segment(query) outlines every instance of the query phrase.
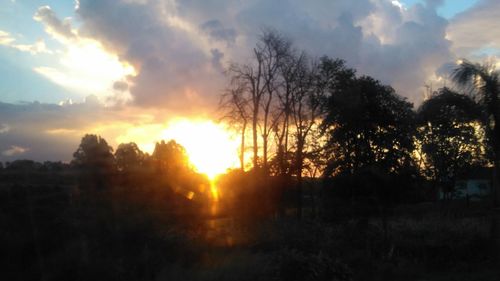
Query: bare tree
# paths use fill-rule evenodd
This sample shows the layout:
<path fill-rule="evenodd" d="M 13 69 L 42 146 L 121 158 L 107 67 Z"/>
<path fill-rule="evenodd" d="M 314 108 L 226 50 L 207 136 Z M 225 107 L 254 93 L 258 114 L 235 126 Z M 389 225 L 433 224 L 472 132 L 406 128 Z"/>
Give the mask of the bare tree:
<path fill-rule="evenodd" d="M 239 129 L 241 135 L 240 152 L 239 159 L 240 157 L 240 166 L 242 171 L 244 171 L 245 163 L 245 138 L 248 121 L 249 121 L 251 117 L 249 113 L 249 103 L 244 94 L 244 88 L 240 87 L 237 87 L 232 89 L 228 89 L 222 96 L 219 107 L 224 113 L 223 120 L 227 120 L 231 126 Z"/>
<path fill-rule="evenodd" d="M 277 94 L 279 101 L 279 105 L 276 109 L 275 115 L 279 118 L 276 118 L 275 135 L 277 143 L 277 155 L 278 173 L 284 175 L 290 172 L 285 166 L 288 160 L 290 131 L 292 108 L 292 100 L 295 94 L 295 92 L 299 90 L 300 83 L 297 83 L 299 79 L 302 79 L 303 64 L 306 57 L 304 53 L 297 54 L 294 50 L 290 50 L 280 66 L 280 73 L 282 81 L 280 89 Z"/>
<path fill-rule="evenodd" d="M 283 83 L 282 74 L 283 65 L 290 54 L 291 46 L 291 41 L 287 39 L 275 31 L 268 30 L 263 33 L 261 38 L 261 42 L 257 45 L 257 49 L 263 60 L 264 64 L 264 75 L 265 87 L 264 98 L 261 104 L 263 117 L 262 118 L 261 134 L 263 149 L 263 166 L 266 171 L 268 170 L 269 137 L 274 128 L 279 120 L 280 114 L 272 114 L 277 105 L 275 99 Z"/>
<path fill-rule="evenodd" d="M 324 87 L 317 72 L 318 68 L 317 64 L 308 60 L 306 56 L 302 55 L 297 62 L 297 71 L 294 89 L 291 100 L 291 114 L 293 122 L 293 130 L 295 138 L 295 147 L 294 168 L 297 177 L 298 197 L 298 217 L 302 217 L 302 175 L 304 168 L 305 151 L 308 145 L 308 138 L 311 134 L 312 130 L 317 129 L 319 124 L 319 120 L 322 115 L 322 102 L 324 95 Z"/>
<path fill-rule="evenodd" d="M 243 90 L 237 94 L 242 96 L 241 99 L 248 101 L 248 107 L 252 129 L 253 153 L 253 166 L 255 169 L 258 165 L 258 148 L 257 129 L 259 117 L 260 102 L 265 89 L 262 86 L 263 82 L 262 73 L 262 60 L 257 59 L 256 65 L 244 65 L 232 64 L 228 71 L 231 76 L 231 87 L 235 87 Z"/>
<path fill-rule="evenodd" d="M 275 31 L 269 30 L 265 30 L 262 35 L 259 42 L 253 50 L 253 62 L 246 64 L 232 64 L 227 71 L 231 78 L 230 89 L 238 89 L 237 94 L 241 100 L 246 101 L 248 113 L 248 119 L 251 123 L 252 130 L 253 152 L 253 168 L 258 167 L 259 149 L 258 133 L 260 131 L 262 143 L 262 163 L 265 170 L 268 168 L 268 151 L 269 138 L 277 119 L 272 114 L 276 93 L 280 85 L 279 67 L 283 59 L 286 55 L 291 45 L 290 41 L 285 38 Z"/>

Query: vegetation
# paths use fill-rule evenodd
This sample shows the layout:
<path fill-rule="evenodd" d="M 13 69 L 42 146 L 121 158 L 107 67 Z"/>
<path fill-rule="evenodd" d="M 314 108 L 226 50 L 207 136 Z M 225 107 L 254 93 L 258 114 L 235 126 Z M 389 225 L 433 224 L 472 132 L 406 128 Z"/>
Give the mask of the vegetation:
<path fill-rule="evenodd" d="M 135 143 L 120 144 L 115 151 L 102 137 L 90 134 L 84 135 L 70 163 L 18 160 L 0 165 L 0 257 L 5 280 L 391 280 L 498 280 L 498 219 L 488 201 L 497 202 L 493 192 L 490 200 L 473 201 L 456 196 L 456 181 L 476 167 L 499 167 L 499 75 L 488 68 L 465 61 L 457 68 L 454 77 L 459 85 L 472 87 L 474 97 L 446 88 L 438 90 L 416 110 L 391 87 L 367 76 L 359 76 L 341 60 L 325 57 L 314 59 L 294 47 L 290 40 L 275 31 L 266 30 L 254 49 L 251 61 L 246 64 L 233 63 L 227 71 L 230 82 L 221 99 L 221 115 L 241 133 L 240 168 L 212 180 L 195 170 L 189 162 L 185 149 L 174 140 L 157 142 L 153 154 L 143 153 Z M 244 160 L 247 147 L 252 151 L 251 165 Z M 445 194 L 446 202 L 439 202 L 440 194 Z M 247 144 L 247 130 L 252 140 Z"/>

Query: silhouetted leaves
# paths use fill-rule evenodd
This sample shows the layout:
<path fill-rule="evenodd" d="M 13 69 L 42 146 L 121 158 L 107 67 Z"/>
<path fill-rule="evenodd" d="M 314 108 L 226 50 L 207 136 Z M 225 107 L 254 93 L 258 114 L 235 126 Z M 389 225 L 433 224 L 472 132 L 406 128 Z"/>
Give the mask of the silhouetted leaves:
<path fill-rule="evenodd" d="M 145 158 L 144 154 L 135 143 L 131 142 L 133 143 L 120 144 L 116 150 L 115 155 L 116 162 L 118 170 L 125 172 L 130 172 L 144 164 Z"/>
<path fill-rule="evenodd" d="M 482 130 L 479 122 L 481 115 L 480 108 L 470 97 L 453 92 L 447 88 L 443 88 L 422 104 L 418 111 L 418 122 L 419 130 L 418 141 L 421 147 L 420 161 L 424 174 L 431 178 L 441 187 L 443 192 L 450 193 L 454 191 L 454 179 L 463 175 L 475 165 L 479 166 L 485 164 L 485 147 L 481 135 Z"/>
<path fill-rule="evenodd" d="M 411 156 L 414 146 L 413 138 L 415 133 L 414 120 L 414 114 L 412 110 L 412 105 L 396 94 L 392 88 L 381 84 L 377 81 L 369 77 L 363 77 L 357 78 L 353 76 L 353 72 L 348 72 L 346 81 L 335 83 L 330 87 L 327 106 L 327 115 L 323 122 L 323 126 L 327 137 L 327 142 L 325 146 L 326 155 L 329 160 L 324 175 L 328 176 L 346 172 L 352 173 L 361 168 L 372 165 L 377 165 L 387 172 L 397 172 L 410 166 L 412 162 Z M 335 72 L 328 68 L 340 66 L 328 61 L 322 66 L 328 69 L 324 71 L 336 76 Z M 340 77 L 332 77 L 330 81 L 340 81 Z M 339 75 L 346 77 L 345 71 L 340 71 Z"/>

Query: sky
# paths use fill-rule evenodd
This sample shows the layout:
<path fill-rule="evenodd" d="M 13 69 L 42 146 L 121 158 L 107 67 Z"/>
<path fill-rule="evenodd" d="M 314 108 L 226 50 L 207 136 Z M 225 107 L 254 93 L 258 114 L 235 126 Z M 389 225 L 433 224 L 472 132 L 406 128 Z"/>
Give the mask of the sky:
<path fill-rule="evenodd" d="M 182 118 L 201 120 L 217 119 L 217 102 L 228 81 L 223 72 L 230 62 L 246 63 L 262 28 L 273 28 L 292 39 L 295 46 L 316 57 L 326 55 L 343 59 L 361 75 L 369 75 L 394 87 L 398 93 L 417 106 L 424 100 L 427 85 L 435 89 L 447 85 L 447 78 L 459 59 L 464 58 L 476 61 L 495 61 L 500 54 L 500 0 L 340 0 L 334 1 L 268 0 L 88 0 L 70 1 L 0 0 L 0 161 L 23 159 L 69 161 L 84 133 L 101 134 L 113 147 L 122 142 L 136 141 L 142 148 L 152 148 L 152 142 L 163 138 L 172 120 Z"/>

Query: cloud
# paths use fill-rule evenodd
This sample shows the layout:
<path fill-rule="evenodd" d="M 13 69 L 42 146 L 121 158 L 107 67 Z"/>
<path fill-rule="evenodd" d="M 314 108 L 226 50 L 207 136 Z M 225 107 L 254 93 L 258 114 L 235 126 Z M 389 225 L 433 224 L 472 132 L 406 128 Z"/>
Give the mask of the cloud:
<path fill-rule="evenodd" d="M 122 61 L 114 54 L 106 50 L 101 43 L 91 38 L 86 38 L 79 35 L 78 30 L 72 28 L 71 18 L 60 20 L 53 10 L 48 6 L 43 6 L 38 9 L 33 18 L 44 25 L 46 32 L 53 38 L 62 44 L 63 48 L 53 64 L 42 66 L 37 66 L 33 68 L 35 72 L 44 76 L 54 83 L 74 92 L 79 93 L 83 95 L 94 94 L 101 96 L 106 96 L 111 103 L 119 103 L 127 101 L 130 95 L 127 90 L 115 91 L 114 83 L 120 80 L 122 84 L 127 82 L 127 77 L 135 75 L 135 69 L 127 63 Z"/>
<path fill-rule="evenodd" d="M 93 93 L 110 103 L 130 103 L 144 107 L 183 108 L 186 114 L 208 107 L 215 108 L 220 94 L 228 82 L 222 73 L 229 62 L 247 62 L 261 30 L 268 27 L 276 29 L 294 41 L 295 46 L 308 52 L 313 56 L 327 55 L 344 59 L 362 75 L 367 74 L 394 86 L 398 92 L 417 104 L 423 99 L 424 85 L 441 77 L 437 71 L 442 65 L 455 61 L 457 57 L 495 51 L 500 46 L 496 11 L 500 9 L 498 1 L 480 0 L 477 5 L 457 16 L 450 22 L 438 15 L 436 10 L 444 4 L 444 0 L 424 0 L 412 5 L 404 5 L 401 1 L 381 0 L 320 0 L 316 1 L 284 0 L 271 1 L 257 0 L 239 1 L 207 0 L 148 0 L 78 0 L 73 18 L 61 18 L 48 6 L 39 7 L 33 18 L 42 24 L 49 35 L 63 45 L 63 50 L 52 50 L 54 58 L 50 64 L 36 66 L 33 70 L 66 89 L 85 95 Z M 18 45 L 23 51 L 40 52 L 47 49 L 44 41 L 31 45 Z M 0 33 L 0 44 L 14 44 L 9 33 Z"/>
<path fill-rule="evenodd" d="M 211 49 L 212 59 L 212 65 L 213 67 L 221 72 L 225 71 L 224 70 L 224 67 L 222 63 L 222 60 L 224 56 L 224 53 L 217 49 Z"/>
<path fill-rule="evenodd" d="M 380 1 L 374 14 L 392 14 L 392 16 L 376 17 L 371 18 L 374 38 L 366 37 L 362 49 L 360 62 L 357 66 L 360 72 L 365 73 L 392 85 L 401 94 L 417 104 L 421 102 L 424 96 L 425 90 L 424 86 L 436 79 L 436 71 L 444 64 L 454 60 L 454 55 L 450 50 L 451 42 L 446 39 L 446 31 L 448 24 L 446 20 L 440 17 L 432 6 L 416 5 L 410 8 L 397 11 L 388 11 L 389 6 Z M 382 21 L 381 24 L 375 21 Z"/>
<path fill-rule="evenodd" d="M 16 40 L 8 33 L 8 32 L 0 30 L 0 45 L 9 45 Z"/>
<path fill-rule="evenodd" d="M 5 150 L 1 153 L 5 156 L 9 156 L 9 157 L 25 153 L 25 152 L 29 151 L 29 148 L 25 148 L 20 146 L 14 145 L 13 145 L 8 149 Z"/>
<path fill-rule="evenodd" d="M 161 139 L 161 134 L 171 117 L 179 114 L 163 109 L 151 109 L 145 112 L 143 108 L 129 106 L 125 107 L 119 106 L 108 107 L 97 96 L 91 95 L 81 101 L 67 101 L 57 104 L 33 102 L 16 104 L 0 102 L 0 119 L 3 123 L 0 127 L 2 131 L 0 139 L 0 161 L 12 161 L 21 156 L 26 159 L 32 159 L 38 161 L 70 161 L 83 136 L 88 133 L 100 135 L 106 139 L 110 145 L 116 148 L 119 143 L 135 141 L 143 148 L 149 148 L 154 147 L 154 142 Z M 30 148 L 21 154 L 1 153 L 5 151 L 11 150 L 13 145 L 23 148 Z M 20 152 L 19 148 L 15 151 Z"/>
<path fill-rule="evenodd" d="M 80 0 L 77 13 L 82 23 L 79 34 L 98 40 L 110 51 L 116 53 L 120 60 L 131 63 L 137 71 L 137 76 L 130 79 L 130 92 L 136 104 L 142 106 L 188 107 L 187 111 L 192 111 L 199 107 L 214 105 L 226 82 L 221 72 L 230 61 L 247 61 L 263 27 L 274 28 L 292 39 L 298 48 L 304 49 L 314 56 L 327 55 L 344 59 L 361 74 L 367 74 L 392 85 L 403 95 L 418 103 L 422 100 L 425 83 L 436 76 L 435 70 L 443 64 L 455 59 L 451 50 L 451 42 L 446 38 L 448 21 L 436 14 L 436 8 L 442 5 L 442 1 L 430 0 L 426 3 L 403 7 L 399 1 L 377 0 L 347 1 L 308 1 L 288 0 L 273 1 L 253 0 L 242 2 L 230 2 L 218 0 L 204 1 L 186 1 L 162 0 L 142 1 Z"/>
<path fill-rule="evenodd" d="M 128 90 L 129 85 L 127 85 L 129 84 L 123 81 L 116 81 L 113 85 L 113 89 L 117 90 L 118 91 L 122 91 L 120 92 Z"/>
<path fill-rule="evenodd" d="M 500 1 L 494 0 L 482 0 L 470 9 L 457 15 L 456 17 L 452 19 L 448 31 L 447 37 L 453 41 L 453 50 L 458 56 L 462 57 L 471 56 L 480 49 L 486 48 L 500 51 Z"/>
<path fill-rule="evenodd" d="M 7 124 L 0 124 L 0 134 L 2 134 L 6 133 L 10 131 L 10 126 Z"/>
<path fill-rule="evenodd" d="M 38 9 L 33 17 L 33 19 L 42 23 L 43 23 L 47 32 L 60 40 L 63 41 L 76 38 L 76 35 L 72 29 L 71 23 L 71 19 L 67 18 L 61 21 L 57 16 L 53 10 L 48 6 L 43 6 Z"/>
<path fill-rule="evenodd" d="M 0 45 L 6 46 L 23 52 L 27 52 L 33 55 L 34 55 L 42 53 L 46 53 L 48 54 L 52 53 L 51 51 L 47 49 L 46 45 L 44 40 L 40 39 L 38 40 L 33 44 L 20 44 L 16 42 L 17 40 L 9 33 L 5 31 L 0 30 Z"/>
<path fill-rule="evenodd" d="M 369 75 L 395 87 L 398 92 L 417 104 L 423 100 L 426 83 L 435 89 L 443 85 L 445 78 L 455 66 L 456 58 L 476 56 L 478 52 L 492 52 L 500 48 L 496 11 L 500 10 L 499 1 L 481 0 L 478 4 L 449 21 L 439 16 L 435 10 L 443 1 L 429 0 L 411 6 L 388 0 L 323 0 L 313 1 L 291 0 L 259 0 L 237 1 L 213 0 L 200 1 L 194 0 L 78 0 L 74 19 L 61 19 L 47 6 L 40 7 L 34 16 L 50 36 L 60 43 L 60 50 L 49 50 L 52 63 L 35 67 L 35 71 L 57 84 L 82 95 L 81 101 L 68 100 L 57 104 L 30 103 L 14 104 L 0 103 L 1 134 L 0 151 L 8 151 L 13 145 L 29 149 L 21 156 L 38 160 L 69 160 L 84 133 L 102 134 L 115 148 L 119 142 L 136 141 L 143 147 L 151 146 L 172 116 L 213 116 L 219 97 L 227 82 L 222 72 L 229 62 L 248 62 L 261 30 L 268 27 L 276 29 L 291 39 L 296 47 L 305 50 L 312 56 L 327 55 L 344 59 L 362 75 Z M 29 52 L 30 48 L 18 43 L 18 38 L 5 31 L 0 31 L 0 44 Z M 0 153 L 0 159 L 12 159 L 15 155 L 9 156 Z"/>
<path fill-rule="evenodd" d="M 65 45 L 65 50 L 62 56 L 56 65 L 50 66 L 38 66 L 33 68 L 34 71 L 46 77 L 51 81 L 68 89 L 74 91 L 83 95 L 94 94 L 102 96 L 111 95 L 114 82 L 120 80 L 126 80 L 126 77 L 135 73 L 135 71 L 131 66 L 121 63 L 116 56 L 105 51 L 99 43 L 93 40 L 83 39 L 79 39 L 76 41 L 72 41 Z"/>
<path fill-rule="evenodd" d="M 236 41 L 237 33 L 235 29 L 227 28 L 225 28 L 219 20 L 217 20 L 213 19 L 206 22 L 201 25 L 200 28 L 202 31 L 207 32 L 208 35 L 215 40 L 223 41 L 228 43 L 229 44 L 234 44 Z"/>
<path fill-rule="evenodd" d="M 3 153 L 0 156 L 0 161 L 8 161 L 13 160 L 20 155 L 21 149 L 13 149 L 13 144 L 17 147 L 31 149 L 23 151 L 22 157 L 39 161 L 46 160 L 63 160 L 67 161 L 71 159 L 71 154 L 75 150 L 79 140 L 85 132 L 92 132 L 94 124 L 98 122 L 93 118 L 103 118 L 106 120 L 116 120 L 111 113 L 109 114 L 103 113 L 103 107 L 87 104 L 84 102 L 61 105 L 40 103 L 36 102 L 30 103 L 13 104 L 0 102 L 0 119 L 10 125 L 10 130 L 2 134 L 0 141 L 0 149 Z M 76 130 L 73 135 L 69 134 L 61 135 L 66 130 Z"/>
<path fill-rule="evenodd" d="M 172 1 L 150 1 L 146 4 L 142 3 L 104 0 L 100 1 L 85 0 L 79 2 L 77 13 L 82 21 L 81 34 L 95 39 L 102 43 L 106 48 L 117 54 L 120 60 L 128 62 L 138 71 L 136 76 L 130 78 L 129 88 L 135 103 L 142 106 L 167 106 L 171 108 L 182 107 L 192 111 L 211 103 L 215 105 L 215 97 L 223 86 L 224 78 L 217 67 L 212 64 L 213 55 L 210 50 L 215 48 L 209 44 L 211 34 L 215 36 L 228 36 L 229 31 L 222 29 L 226 34 L 222 35 L 220 30 L 212 26 L 209 32 L 200 30 L 199 25 L 179 16 L 176 12 L 176 5 L 171 5 Z"/>

